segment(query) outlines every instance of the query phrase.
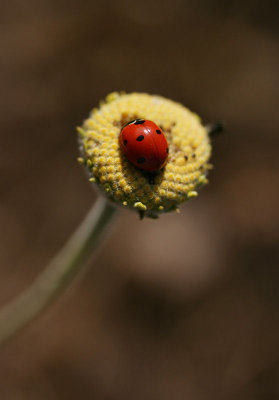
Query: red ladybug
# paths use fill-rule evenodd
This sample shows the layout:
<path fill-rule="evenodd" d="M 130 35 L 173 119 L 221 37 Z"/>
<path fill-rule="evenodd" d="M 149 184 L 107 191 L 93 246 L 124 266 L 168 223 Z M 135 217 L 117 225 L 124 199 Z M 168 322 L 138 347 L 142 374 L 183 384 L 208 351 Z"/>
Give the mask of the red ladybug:
<path fill-rule="evenodd" d="M 162 130 L 153 122 L 149 120 L 140 119 L 136 119 L 129 122 L 122 127 L 120 134 L 120 145 L 122 149 L 129 161 L 139 168 L 148 171 L 156 171 L 162 169 L 166 163 L 168 155 L 168 143 Z"/>

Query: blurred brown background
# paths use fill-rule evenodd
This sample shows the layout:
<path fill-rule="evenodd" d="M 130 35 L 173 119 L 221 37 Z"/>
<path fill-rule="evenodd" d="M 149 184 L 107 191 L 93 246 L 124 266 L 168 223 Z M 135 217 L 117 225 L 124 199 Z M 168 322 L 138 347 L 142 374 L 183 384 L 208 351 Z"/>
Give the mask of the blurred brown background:
<path fill-rule="evenodd" d="M 279 262 L 278 110 L 278 1 L 263 1 L 229 2 L 198 0 L 143 1 L 131 2 L 127 0 L 107 1 L 1 0 L 1 51 L 0 238 L 0 300 L 2 305 L 29 285 L 66 240 L 90 207 L 96 196 L 76 160 L 78 155 L 75 128 L 107 93 L 116 90 L 154 92 L 181 102 L 201 115 L 205 122 L 221 120 L 226 124 L 226 133 L 214 141 L 213 161 L 215 168 L 210 175 L 210 185 L 203 190 L 198 198 L 184 206 L 180 215 L 165 215 L 157 221 L 149 220 L 139 221 L 136 214 L 124 212 L 120 215 L 110 236 L 86 273 L 55 305 L 0 351 L 0 398 L 5 400 L 62 399 L 131 400 L 151 399 L 232 400 L 271 400 L 279 398 Z"/>

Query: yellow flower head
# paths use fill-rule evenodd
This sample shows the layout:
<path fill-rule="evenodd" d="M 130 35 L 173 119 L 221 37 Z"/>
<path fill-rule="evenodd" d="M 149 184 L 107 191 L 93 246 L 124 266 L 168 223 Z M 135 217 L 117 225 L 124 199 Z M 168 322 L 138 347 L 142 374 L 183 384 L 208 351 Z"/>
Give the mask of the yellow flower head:
<path fill-rule="evenodd" d="M 89 180 L 96 183 L 104 192 L 107 197 L 116 203 L 139 211 L 141 216 L 156 217 L 163 212 L 178 210 L 179 204 L 197 195 L 196 189 L 207 182 L 206 174 L 210 166 L 208 162 L 211 152 L 211 148 L 207 130 L 202 124 L 199 117 L 180 104 L 159 96 L 137 93 L 113 93 L 108 95 L 105 102 L 101 103 L 99 108 L 93 110 L 89 117 L 78 130 L 80 140 L 82 157 L 78 160 L 87 166 L 90 176 Z M 120 128 L 126 123 L 137 118 L 141 118 L 154 121 L 164 131 L 169 147 L 169 154 L 167 163 L 163 169 L 155 173 L 150 173 L 137 168 L 130 162 L 122 152 L 119 143 Z"/>

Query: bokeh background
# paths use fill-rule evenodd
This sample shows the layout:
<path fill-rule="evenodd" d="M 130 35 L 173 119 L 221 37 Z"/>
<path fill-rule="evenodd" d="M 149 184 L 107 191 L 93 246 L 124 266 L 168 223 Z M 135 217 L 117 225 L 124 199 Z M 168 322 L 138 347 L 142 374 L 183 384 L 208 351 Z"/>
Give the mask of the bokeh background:
<path fill-rule="evenodd" d="M 273 0 L 235 1 L 204 0 L 128 1 L 1 0 L 1 20 L 0 206 L 0 303 L 4 304 L 29 285 L 68 238 L 95 200 L 96 194 L 76 160 L 78 154 L 75 129 L 106 94 L 116 90 L 141 91 L 162 95 L 182 103 L 202 116 L 204 122 L 224 121 L 226 132 L 213 142 L 213 161 L 215 168 L 210 174 L 210 185 L 203 189 L 199 197 L 184 206 L 181 214 L 166 215 L 157 220 L 139 221 L 136 214 L 127 212 L 120 213 L 106 242 L 91 261 L 88 270 L 62 298 L 37 320 L 0 350 L 0 398 L 4 400 L 85 399 L 108 400 L 174 399 L 209 400 L 271 400 L 279 398 L 279 266 L 278 103 L 279 91 L 278 2 Z"/>

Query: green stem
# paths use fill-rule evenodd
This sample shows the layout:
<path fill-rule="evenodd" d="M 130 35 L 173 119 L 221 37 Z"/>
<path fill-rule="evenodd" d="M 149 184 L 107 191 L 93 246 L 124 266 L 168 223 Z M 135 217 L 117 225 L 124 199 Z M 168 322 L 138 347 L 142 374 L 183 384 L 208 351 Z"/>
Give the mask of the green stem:
<path fill-rule="evenodd" d="M 103 198 L 99 198 L 83 221 L 66 244 L 62 249 L 30 287 L 10 303 L 5 306 L 0 311 L 0 344 L 6 341 L 32 320 L 66 289 L 75 277 L 84 267 L 86 260 L 101 238 L 106 228 L 109 224 L 115 212 L 115 207 Z"/>

